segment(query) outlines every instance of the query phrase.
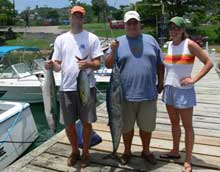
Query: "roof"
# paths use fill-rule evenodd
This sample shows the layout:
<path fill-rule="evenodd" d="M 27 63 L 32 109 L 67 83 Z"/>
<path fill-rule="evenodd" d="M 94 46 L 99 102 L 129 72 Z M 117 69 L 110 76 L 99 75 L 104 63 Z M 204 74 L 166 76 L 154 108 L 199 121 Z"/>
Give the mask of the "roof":
<path fill-rule="evenodd" d="M 0 46 L 0 57 L 2 57 L 7 54 L 11 52 L 12 51 L 39 51 L 39 48 L 34 47 L 22 46 Z"/>

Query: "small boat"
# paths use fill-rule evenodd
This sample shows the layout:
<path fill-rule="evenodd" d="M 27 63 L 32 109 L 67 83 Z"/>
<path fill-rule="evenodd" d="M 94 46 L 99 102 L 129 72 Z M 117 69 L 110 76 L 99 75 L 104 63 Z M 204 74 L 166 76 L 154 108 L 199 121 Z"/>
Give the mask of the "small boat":
<path fill-rule="evenodd" d="M 103 65 L 102 65 L 99 70 L 94 71 L 95 76 L 97 84 L 98 83 L 109 83 L 112 70 L 113 69 L 109 69 L 107 68 Z"/>
<path fill-rule="evenodd" d="M 42 96 L 41 85 L 41 81 L 43 78 L 44 73 L 37 63 L 45 64 L 43 58 L 40 58 L 40 51 L 37 47 L 17 46 L 1 46 L 0 49 L 0 100 L 14 101 L 34 103 L 39 103 L 43 101 Z M 59 78 L 57 82 L 61 81 Z"/>
<path fill-rule="evenodd" d="M 30 105 L 28 103 L 14 102 L 4 101 L 0 101 L 0 171 L 2 170 L 14 161 L 20 156 L 21 156 L 28 147 L 36 140 L 38 136 L 38 132 L 30 109 Z"/>

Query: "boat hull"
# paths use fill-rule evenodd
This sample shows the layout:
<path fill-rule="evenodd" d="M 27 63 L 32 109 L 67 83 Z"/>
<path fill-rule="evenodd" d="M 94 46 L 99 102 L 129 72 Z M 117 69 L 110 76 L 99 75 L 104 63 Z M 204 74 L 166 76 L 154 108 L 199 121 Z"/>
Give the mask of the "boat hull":
<path fill-rule="evenodd" d="M 38 132 L 31 112 L 30 107 L 26 105 L 20 112 L 16 112 L 12 110 L 10 111 L 16 113 L 16 114 L 11 116 L 7 119 L 1 121 L 0 126 L 0 142 L 1 140 L 0 147 L 0 171 L 6 167 L 14 161 L 25 152 L 30 145 L 35 141 L 38 136 Z M 12 143 L 14 142 L 20 142 L 18 143 Z M 0 104 L 1 107 L 3 105 L 1 104 Z M 4 141 L 3 143 L 1 142 Z"/>

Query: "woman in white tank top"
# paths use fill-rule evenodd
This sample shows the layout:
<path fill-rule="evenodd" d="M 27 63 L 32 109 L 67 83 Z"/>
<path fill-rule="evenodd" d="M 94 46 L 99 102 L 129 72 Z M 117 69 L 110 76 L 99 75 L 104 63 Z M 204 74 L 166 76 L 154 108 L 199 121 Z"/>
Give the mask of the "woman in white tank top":
<path fill-rule="evenodd" d="M 185 162 L 183 168 L 183 172 L 188 172 L 192 171 L 191 160 L 194 141 L 194 133 L 192 124 L 193 106 L 196 105 L 196 101 L 194 88 L 194 84 L 198 81 L 205 75 L 206 75 L 213 65 L 208 56 L 196 43 L 191 40 L 187 38 L 185 31 L 185 23 L 183 17 L 173 17 L 169 22 L 169 33 L 172 40 L 169 44 L 168 49 L 168 54 L 164 58 L 164 63 L 166 71 L 164 84 L 163 101 L 165 102 L 167 110 L 171 123 L 172 129 L 173 143 L 173 147 L 171 151 L 167 153 L 160 156 L 162 158 L 180 158 L 179 147 L 180 137 L 181 133 L 180 124 L 180 119 L 182 120 L 183 126 L 185 130 L 185 137 L 186 153 Z M 203 67 L 197 75 L 191 76 L 192 69 L 194 62 L 196 56 L 204 65 Z"/>

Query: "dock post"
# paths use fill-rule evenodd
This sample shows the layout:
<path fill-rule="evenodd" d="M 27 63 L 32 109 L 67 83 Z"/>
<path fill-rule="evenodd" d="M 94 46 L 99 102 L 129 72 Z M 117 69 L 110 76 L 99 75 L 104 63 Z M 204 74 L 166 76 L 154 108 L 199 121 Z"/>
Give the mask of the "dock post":
<path fill-rule="evenodd" d="M 214 48 L 211 49 L 211 53 L 210 56 L 211 54 L 211 59 L 213 63 L 215 70 L 218 66 L 217 67 L 216 56 L 216 49 Z"/>

